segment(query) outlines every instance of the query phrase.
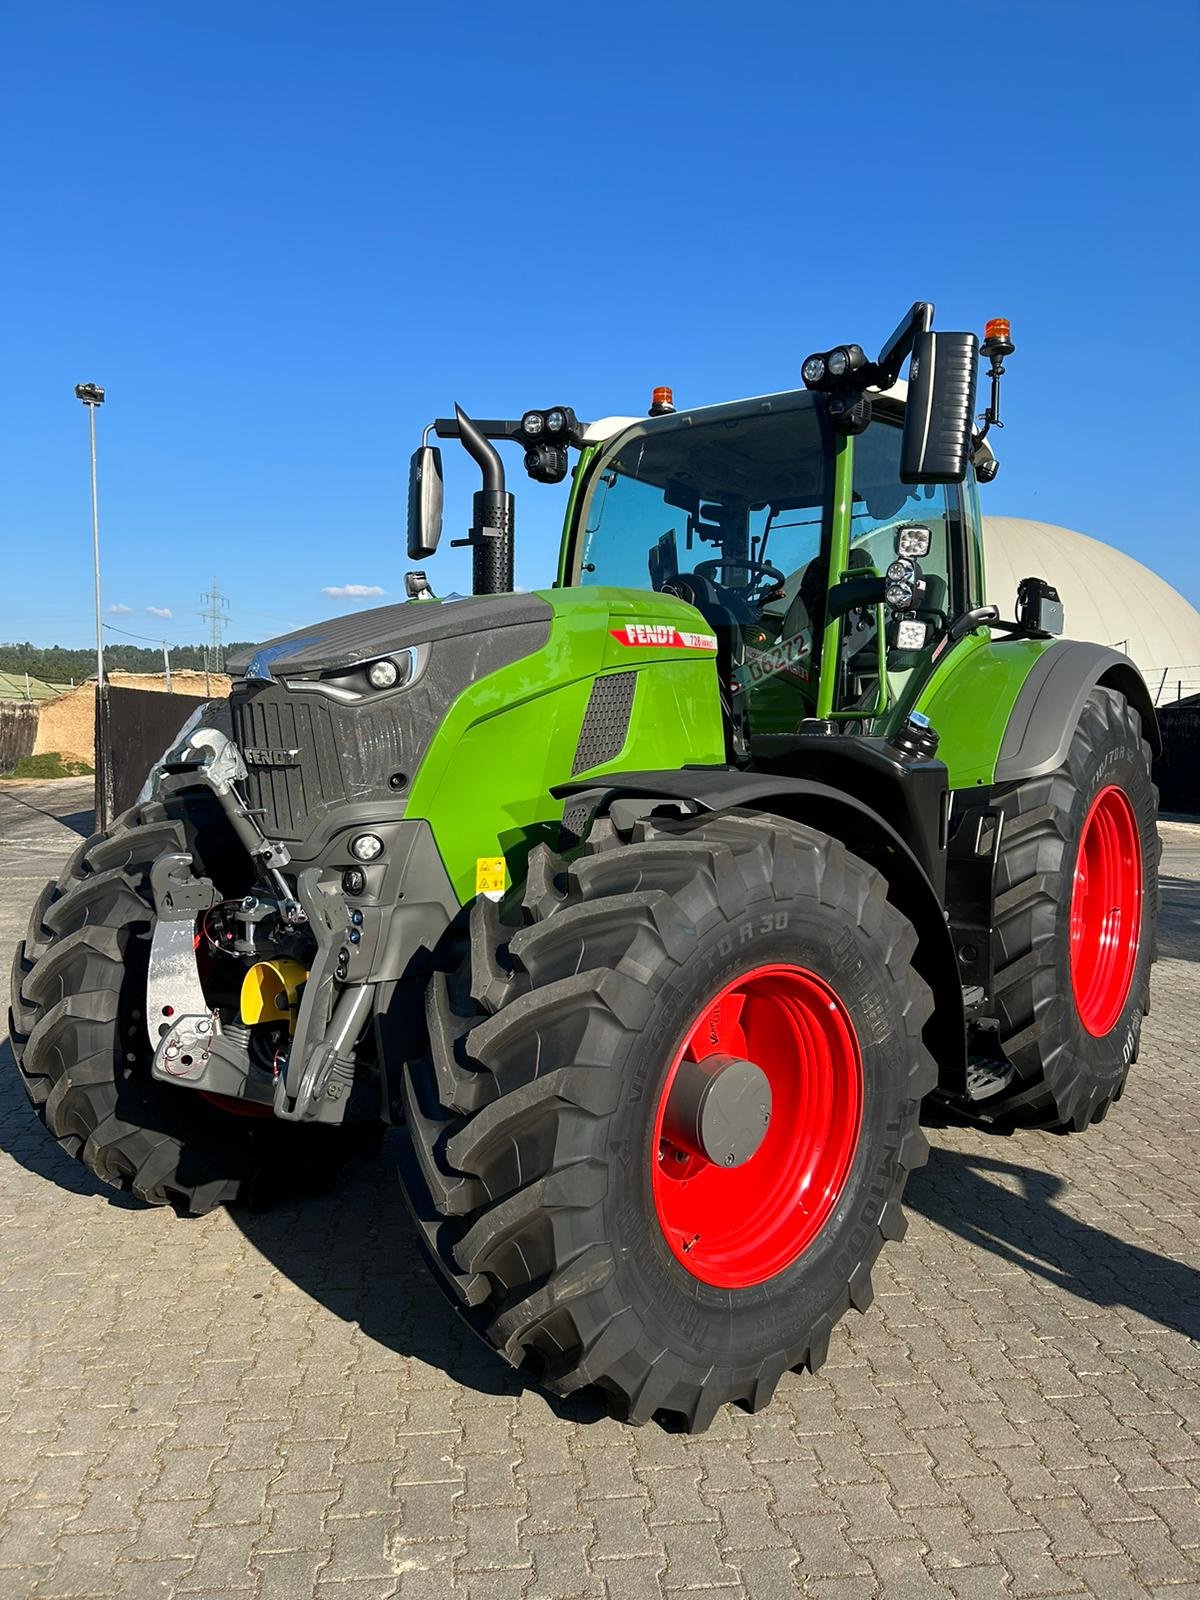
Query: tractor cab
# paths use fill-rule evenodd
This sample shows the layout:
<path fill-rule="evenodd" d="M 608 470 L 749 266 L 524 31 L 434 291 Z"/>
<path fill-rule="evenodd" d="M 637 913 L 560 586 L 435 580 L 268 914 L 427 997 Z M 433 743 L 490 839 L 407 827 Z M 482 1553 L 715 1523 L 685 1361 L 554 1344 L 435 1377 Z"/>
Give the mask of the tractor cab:
<path fill-rule="evenodd" d="M 978 430 L 973 412 L 980 345 L 971 333 L 933 333 L 931 304 L 917 302 L 873 362 L 853 343 L 810 356 L 801 367 L 805 388 L 677 413 L 668 390 L 657 390 L 648 417 L 583 424 L 566 405 L 490 423 L 457 412 L 430 425 L 440 438 L 458 437 L 484 472 L 466 543 L 473 545 L 475 593 L 511 590 L 514 505 L 495 440 L 522 444 L 527 473 L 539 482 L 559 482 L 568 473 L 568 449 L 578 449 L 556 587 L 673 595 L 698 610 L 716 640 L 717 672 L 729 761 L 742 766 L 784 758 L 802 735 L 816 731 L 888 736 L 907 720 L 945 648 L 985 623 L 976 481 L 996 473 L 984 436 L 999 419 L 998 380 L 1012 345 L 1003 319 L 989 325 L 983 350 L 991 359 L 992 399 Z M 410 488 L 410 553 L 415 559 L 434 553 L 441 527 L 441 456 L 427 442 L 415 453 Z"/>
<path fill-rule="evenodd" d="M 585 460 L 565 532 L 562 579 L 569 585 L 648 588 L 679 596 L 699 609 L 718 639 L 718 669 L 734 758 L 768 759 L 794 738 L 805 723 L 835 714 L 867 732 L 887 733 L 914 701 L 952 622 L 980 599 L 979 523 L 974 482 L 905 484 L 901 479 L 904 397 L 896 392 L 874 401 L 871 426 L 853 440 L 834 432 L 823 396 L 801 390 L 654 417 L 620 429 Z M 833 618 L 828 617 L 835 508 L 848 513 L 847 545 L 838 567 Z M 839 461 L 850 482 L 849 504 L 837 507 Z M 823 677 L 833 696 L 824 706 L 820 692 Z"/>

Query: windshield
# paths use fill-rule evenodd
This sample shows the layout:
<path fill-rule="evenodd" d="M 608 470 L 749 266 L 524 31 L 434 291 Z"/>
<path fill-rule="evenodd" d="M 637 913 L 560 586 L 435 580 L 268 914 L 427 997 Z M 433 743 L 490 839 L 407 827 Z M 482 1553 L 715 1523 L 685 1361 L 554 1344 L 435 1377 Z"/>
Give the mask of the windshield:
<path fill-rule="evenodd" d="M 675 423 L 651 422 L 632 432 L 594 475 L 582 517 L 581 583 L 663 589 L 665 579 L 699 570 L 723 588 L 755 591 L 771 586 L 755 579 L 755 569 L 768 564 L 794 580 L 819 551 L 823 507 L 827 494 L 827 455 L 822 426 L 811 396 L 802 393 L 714 409 L 711 421 L 698 412 Z"/>
<path fill-rule="evenodd" d="M 767 732 L 779 715 L 781 727 L 795 728 L 798 692 L 807 702 L 815 699 L 816 675 L 813 654 L 824 601 L 823 531 L 833 455 L 813 396 L 800 392 L 720 407 L 673 421 L 643 424 L 597 465 L 581 515 L 580 583 L 654 589 L 679 595 L 701 611 L 717 633 L 720 674 L 733 720 L 752 706 L 755 728 Z"/>

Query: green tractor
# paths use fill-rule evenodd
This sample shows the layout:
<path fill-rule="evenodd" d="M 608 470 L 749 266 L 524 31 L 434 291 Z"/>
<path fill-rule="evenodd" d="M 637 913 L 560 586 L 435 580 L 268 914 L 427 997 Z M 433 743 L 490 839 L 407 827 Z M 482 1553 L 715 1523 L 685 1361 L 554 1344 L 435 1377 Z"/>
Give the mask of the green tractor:
<path fill-rule="evenodd" d="M 648 416 L 583 423 L 564 405 L 506 420 L 438 419 L 430 431 L 462 442 L 483 471 L 470 533 L 475 594 L 437 601 L 422 570 L 407 574 L 408 601 L 317 625 L 263 645 L 155 768 L 141 802 L 79 850 L 39 898 L 13 972 L 12 1040 L 25 1088 L 52 1135 L 102 1180 L 188 1214 L 324 1174 L 395 1126 L 404 1194 L 432 1266 L 464 1320 L 512 1364 L 561 1395 L 592 1384 L 626 1420 L 704 1429 L 725 1401 L 760 1409 L 788 1369 L 819 1367 L 842 1314 L 869 1307 L 875 1256 L 904 1230 L 904 1182 L 928 1154 L 919 1114 L 929 1098 L 980 1122 L 1082 1132 L 1120 1097 L 1148 1004 L 1157 910 L 1156 720 L 1146 685 L 1125 655 L 1066 639 L 1057 592 L 1036 576 L 1023 581 L 1011 620 L 986 603 L 977 483 L 990 480 L 1008 323 L 988 324 L 991 402 L 976 422 L 977 338 L 932 330 L 932 306 L 917 304 L 874 362 L 852 343 L 808 358 L 800 390 L 677 412 L 661 390 Z M 513 592 L 513 505 L 498 444 L 508 441 L 537 482 L 572 480 L 556 582 L 534 593 Z M 443 518 L 441 460 L 428 435 L 413 459 L 408 550 L 415 561 L 434 554 Z"/>

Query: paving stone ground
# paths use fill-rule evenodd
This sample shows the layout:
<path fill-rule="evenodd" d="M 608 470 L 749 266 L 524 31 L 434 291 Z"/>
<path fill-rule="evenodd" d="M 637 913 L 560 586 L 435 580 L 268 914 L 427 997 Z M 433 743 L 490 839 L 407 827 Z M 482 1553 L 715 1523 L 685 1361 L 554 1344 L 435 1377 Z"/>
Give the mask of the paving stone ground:
<path fill-rule="evenodd" d="M 771 1408 L 755 1419 L 729 1409 L 698 1439 L 623 1427 L 525 1388 L 458 1327 L 419 1265 L 389 1160 L 355 1171 L 330 1197 L 262 1215 L 222 1213 L 189 1223 L 116 1197 L 61 1154 L 30 1115 L 6 1052 L 0 1064 L 0 1597 L 127 1597 L 131 1600 L 381 1600 L 391 1596 L 499 1600 L 626 1600 L 698 1592 L 764 1600 L 801 1594 L 827 1600 L 1086 1596 L 1200 1597 L 1200 1174 L 1198 1168 L 1200 993 L 1200 831 L 1170 830 L 1161 952 L 1142 1055 L 1125 1097 L 1104 1124 L 1080 1139 L 932 1127 L 933 1158 L 909 1187 L 910 1232 L 879 1264 L 874 1309 L 842 1324 L 820 1377 L 788 1377 Z M 90 822 L 80 784 L 0 791 L 0 956 L 6 968 L 32 896 Z"/>

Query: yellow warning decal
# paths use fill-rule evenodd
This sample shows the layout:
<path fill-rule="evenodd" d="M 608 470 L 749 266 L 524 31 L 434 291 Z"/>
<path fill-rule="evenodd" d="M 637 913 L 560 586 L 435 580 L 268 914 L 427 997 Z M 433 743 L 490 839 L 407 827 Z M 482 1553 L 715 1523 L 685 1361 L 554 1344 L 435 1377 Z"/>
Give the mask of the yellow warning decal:
<path fill-rule="evenodd" d="M 503 895 L 506 887 L 506 865 L 504 856 L 478 857 L 476 863 L 476 893 L 482 895 Z"/>

